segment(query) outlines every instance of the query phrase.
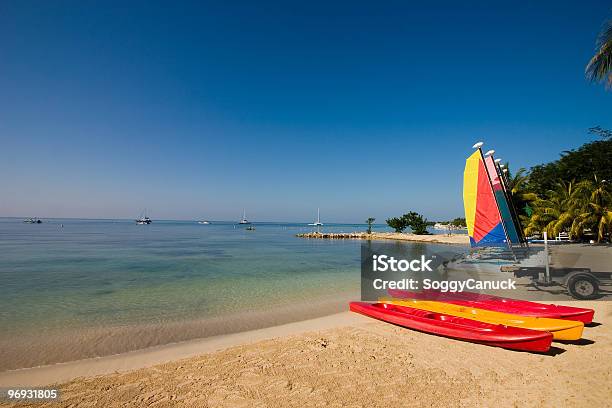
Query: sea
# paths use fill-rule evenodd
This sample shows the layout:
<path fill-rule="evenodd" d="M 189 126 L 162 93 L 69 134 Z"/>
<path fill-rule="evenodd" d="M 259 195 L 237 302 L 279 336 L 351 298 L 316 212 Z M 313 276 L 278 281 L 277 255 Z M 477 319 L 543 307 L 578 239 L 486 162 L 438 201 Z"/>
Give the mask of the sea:
<path fill-rule="evenodd" d="M 155 221 L 149 225 L 138 225 L 131 220 L 47 219 L 41 224 L 25 224 L 22 219 L 0 217 L 0 371 L 118 353 L 176 342 L 279 324 L 346 310 L 348 301 L 360 299 L 360 240 L 329 240 L 297 238 L 295 234 L 312 231 L 314 227 L 292 223 L 254 223 L 254 232 L 232 222 L 213 221 L 207 226 L 193 221 Z M 363 224 L 328 224 L 321 229 L 330 232 L 366 231 Z M 432 244 L 397 243 L 409 247 L 415 253 L 424 253 Z M 374 231 L 389 231 L 385 225 L 375 225 Z"/>

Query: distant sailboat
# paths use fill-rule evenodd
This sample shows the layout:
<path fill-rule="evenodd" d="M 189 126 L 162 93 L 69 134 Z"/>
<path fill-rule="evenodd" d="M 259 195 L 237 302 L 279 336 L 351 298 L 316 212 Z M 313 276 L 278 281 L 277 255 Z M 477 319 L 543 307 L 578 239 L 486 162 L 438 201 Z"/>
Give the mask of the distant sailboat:
<path fill-rule="evenodd" d="M 136 224 L 139 225 L 147 225 L 152 223 L 152 221 L 147 215 L 145 210 L 138 219 L 135 220 Z"/>
<path fill-rule="evenodd" d="M 307 224 L 310 226 L 323 226 L 323 225 L 320 221 L 320 210 L 318 207 L 317 212 L 317 221 L 313 223 Z"/>
<path fill-rule="evenodd" d="M 241 220 L 240 219 L 239 224 L 251 224 L 251 222 L 246 219 L 246 212 L 243 208 L 243 216 Z"/>
<path fill-rule="evenodd" d="M 43 222 L 40 219 L 36 218 L 28 218 L 23 221 L 24 223 L 35 224 L 39 224 Z"/>

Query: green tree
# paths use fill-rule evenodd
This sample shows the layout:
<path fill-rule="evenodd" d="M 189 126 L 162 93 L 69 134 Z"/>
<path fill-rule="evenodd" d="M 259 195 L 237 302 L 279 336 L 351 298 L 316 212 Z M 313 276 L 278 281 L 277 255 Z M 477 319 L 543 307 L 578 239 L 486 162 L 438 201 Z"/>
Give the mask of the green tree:
<path fill-rule="evenodd" d="M 466 219 L 461 217 L 457 217 L 450 222 L 451 225 L 457 228 L 466 227 Z"/>
<path fill-rule="evenodd" d="M 399 217 L 395 217 L 386 220 L 387 225 L 395 230 L 395 232 L 400 233 L 404 231 L 407 227 L 408 226 L 405 221 L 406 220 L 402 217 L 398 218 Z"/>
<path fill-rule="evenodd" d="M 603 82 L 606 84 L 606 88 L 611 89 L 612 87 L 612 19 L 603 24 L 605 25 L 597 39 L 596 44 L 597 49 L 595 54 L 586 66 L 585 73 L 588 80 L 595 82 Z"/>
<path fill-rule="evenodd" d="M 540 197 L 545 197 L 549 190 L 554 190 L 559 181 L 570 182 L 574 180 L 577 182 L 585 180 L 592 181 L 595 177 L 600 180 L 612 180 L 612 165 L 610 165 L 612 154 L 612 138 L 607 138 L 602 134 L 605 140 L 598 140 L 583 144 L 577 149 L 563 152 L 561 156 L 558 160 L 545 164 L 535 166 L 531 169 L 525 190 L 536 194 Z"/>
<path fill-rule="evenodd" d="M 375 219 L 376 218 L 370 217 L 366 220 L 366 222 L 368 226 L 367 233 L 370 234 L 372 233 L 372 225 L 375 221 Z"/>
<path fill-rule="evenodd" d="M 403 215 L 402 218 L 404 221 L 405 225 L 409 226 L 412 230 L 414 234 L 419 235 L 425 235 L 430 233 L 426 229 L 428 224 L 427 219 L 421 215 L 415 212 L 410 212 Z"/>
<path fill-rule="evenodd" d="M 506 162 L 505 169 L 507 169 L 506 178 L 508 181 L 508 187 L 510 192 L 512 203 L 517 212 L 520 219 L 528 219 L 528 214 L 529 204 L 537 199 L 537 195 L 529 191 L 528 188 L 529 176 L 525 168 L 519 168 L 516 173 L 513 174 L 510 170 L 509 163 Z"/>
<path fill-rule="evenodd" d="M 571 226 L 573 213 L 570 207 L 571 199 L 576 193 L 573 183 L 566 183 L 561 181 L 554 190 L 550 190 L 545 198 L 534 201 L 533 206 L 534 212 L 529 221 L 529 223 L 525 229 L 525 234 L 529 235 L 541 232 L 546 231 L 551 238 L 556 237 L 558 234 Z"/>
<path fill-rule="evenodd" d="M 576 183 L 570 183 L 560 182 L 555 190 L 549 191 L 545 199 L 538 199 L 534 204 L 534 212 L 526 229 L 526 235 L 536 232 L 545 231 L 552 237 L 556 237 L 561 231 L 568 231 L 571 239 L 583 239 L 587 231 L 595 234 L 598 242 L 610 240 L 612 231 L 612 195 L 609 184 L 605 180 L 599 181 L 596 177 L 594 181 L 586 180 Z"/>
<path fill-rule="evenodd" d="M 589 233 L 596 235 L 598 242 L 612 239 L 612 194 L 611 190 L 612 170 L 610 163 L 612 156 L 612 131 L 597 126 L 589 129 L 589 133 L 597 135 L 604 139 L 585 143 L 577 149 L 563 152 L 558 160 L 533 167 L 528 175 L 522 168 L 513 176 L 507 172 L 509 186 L 512 193 L 512 200 L 519 212 L 519 216 L 525 227 L 526 236 L 546 231 L 551 238 L 562 232 L 568 232 L 571 239 L 585 239 Z"/>
<path fill-rule="evenodd" d="M 596 180 L 592 183 L 588 183 L 587 190 L 591 193 L 578 212 L 571 226 L 570 236 L 581 238 L 587 229 L 597 233 L 597 241 L 601 242 L 606 239 L 611 240 L 612 226 L 612 193 L 608 187 L 609 185 L 606 180 L 600 181 Z"/>
<path fill-rule="evenodd" d="M 600 126 L 594 126 L 596 127 L 589 128 L 588 132 L 591 134 L 597 135 L 603 138 L 604 139 L 611 139 L 612 137 L 612 131 L 608 129 L 603 128 Z"/>

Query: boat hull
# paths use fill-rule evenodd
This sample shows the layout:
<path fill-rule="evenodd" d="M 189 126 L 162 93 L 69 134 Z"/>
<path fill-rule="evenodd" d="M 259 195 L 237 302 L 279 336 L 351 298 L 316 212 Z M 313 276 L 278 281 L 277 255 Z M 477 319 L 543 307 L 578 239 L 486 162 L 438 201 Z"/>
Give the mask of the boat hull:
<path fill-rule="evenodd" d="M 524 316 L 499 312 L 435 301 L 427 301 L 412 299 L 401 300 L 393 299 L 381 299 L 380 303 L 388 303 L 400 306 L 410 307 L 437 313 L 441 313 L 451 315 L 493 324 L 499 324 L 514 327 L 534 330 L 551 332 L 554 340 L 574 341 L 581 338 L 584 326 L 583 322 L 566 320 Z"/>
<path fill-rule="evenodd" d="M 557 319 L 580 321 L 586 324 L 592 323 L 594 316 L 594 310 L 590 309 L 550 304 L 546 304 L 469 292 L 445 293 L 431 290 L 418 292 L 412 292 L 401 290 L 389 290 L 389 295 L 395 298 L 408 299 L 430 300 L 483 309 L 518 315 L 536 317 L 543 317 Z"/>
<path fill-rule="evenodd" d="M 440 313 L 435 313 L 409 307 L 380 303 L 350 302 L 351 311 L 404 327 L 411 329 L 445 337 L 497 347 L 515 350 L 538 352 L 547 352 L 550 348 L 553 337 L 551 333 L 485 323 Z"/>

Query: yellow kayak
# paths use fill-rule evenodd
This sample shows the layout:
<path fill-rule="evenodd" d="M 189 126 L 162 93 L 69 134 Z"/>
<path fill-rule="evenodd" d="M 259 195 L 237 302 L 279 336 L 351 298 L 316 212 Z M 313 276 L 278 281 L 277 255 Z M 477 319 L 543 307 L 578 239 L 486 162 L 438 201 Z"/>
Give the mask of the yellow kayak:
<path fill-rule="evenodd" d="M 535 317 L 530 317 L 487 310 L 469 307 L 434 301 L 427 301 L 411 299 L 404 299 L 400 300 L 383 298 L 379 302 L 409 307 L 466 318 L 483 322 L 542 331 L 552 332 L 554 340 L 577 340 L 581 338 L 584 326 L 582 322 L 576 321 Z"/>

